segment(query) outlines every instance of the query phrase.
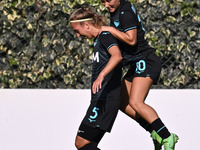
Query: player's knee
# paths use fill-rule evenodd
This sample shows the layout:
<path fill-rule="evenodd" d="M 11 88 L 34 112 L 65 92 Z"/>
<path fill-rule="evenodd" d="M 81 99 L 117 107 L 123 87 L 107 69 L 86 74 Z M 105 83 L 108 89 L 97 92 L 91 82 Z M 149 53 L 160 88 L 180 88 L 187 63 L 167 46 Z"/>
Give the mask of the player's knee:
<path fill-rule="evenodd" d="M 77 135 L 75 142 L 75 146 L 78 150 L 79 149 L 84 146 L 90 143 L 90 142 L 78 136 Z"/>
<path fill-rule="evenodd" d="M 133 109 L 137 112 L 139 111 L 142 105 L 142 103 L 140 103 L 134 100 L 130 100 L 129 104 L 130 104 Z"/>
<path fill-rule="evenodd" d="M 83 141 L 78 137 L 80 136 L 77 136 L 75 142 L 75 146 L 78 150 L 79 149 L 84 146 L 83 143 Z"/>
<path fill-rule="evenodd" d="M 130 102 L 130 106 L 131 106 L 133 110 L 137 112 L 137 104 L 132 102 Z"/>
<path fill-rule="evenodd" d="M 76 137 L 75 143 L 75 147 L 78 149 L 79 149 L 81 145 L 80 144 L 79 139 L 78 141 Z"/>

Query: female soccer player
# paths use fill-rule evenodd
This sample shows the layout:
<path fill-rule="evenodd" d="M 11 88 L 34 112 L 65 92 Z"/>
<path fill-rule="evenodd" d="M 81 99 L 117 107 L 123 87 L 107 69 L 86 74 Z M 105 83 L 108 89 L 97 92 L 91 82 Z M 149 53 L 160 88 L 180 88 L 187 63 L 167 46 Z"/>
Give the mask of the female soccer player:
<path fill-rule="evenodd" d="M 160 150 L 163 144 L 165 150 L 174 150 L 175 144 L 178 140 L 178 136 L 172 133 L 170 133 L 159 117 L 155 110 L 144 102 L 153 83 L 156 83 L 159 77 L 161 69 L 161 62 L 154 52 L 154 49 L 149 46 L 147 41 L 144 39 L 145 31 L 140 18 L 134 6 L 129 1 L 125 0 L 101 0 L 103 4 L 109 11 L 111 16 L 110 21 L 112 27 L 106 26 L 101 29 L 104 31 L 108 31 L 118 39 L 119 39 L 119 46 L 122 53 L 123 61 L 124 66 L 129 66 L 129 69 L 124 78 L 122 85 L 122 93 L 121 110 L 128 115 L 134 119 L 144 128 L 150 132 L 153 139 L 156 150 Z"/>
<path fill-rule="evenodd" d="M 121 52 L 119 50 L 116 38 L 106 31 L 102 32 L 101 26 L 105 24 L 100 16 L 97 15 L 90 9 L 86 7 L 85 8 L 81 8 L 72 13 L 70 20 L 71 25 L 73 29 L 78 37 L 83 36 L 90 39 L 94 38 L 93 58 L 92 71 L 92 93 L 91 102 L 86 114 L 79 128 L 78 133 L 76 137 L 75 146 L 80 150 L 99 150 L 97 146 L 99 142 L 105 133 L 106 132 L 110 132 L 119 109 L 120 105 L 120 100 L 121 82 L 121 78 L 122 70 L 120 61 L 122 60 Z"/>

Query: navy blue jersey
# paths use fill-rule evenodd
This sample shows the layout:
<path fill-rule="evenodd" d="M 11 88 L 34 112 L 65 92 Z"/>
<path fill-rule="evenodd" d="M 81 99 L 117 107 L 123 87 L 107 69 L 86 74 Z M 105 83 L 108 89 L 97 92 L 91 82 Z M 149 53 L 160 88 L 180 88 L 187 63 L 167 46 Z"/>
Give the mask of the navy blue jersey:
<path fill-rule="evenodd" d="M 116 10 L 115 12 L 111 13 L 111 18 L 110 20 L 111 24 L 109 24 L 122 32 L 125 32 L 133 29 L 137 29 L 137 41 L 136 45 L 132 46 L 120 41 L 118 41 L 121 52 L 122 52 L 123 60 L 124 65 L 130 64 L 133 62 L 135 62 L 140 59 L 144 59 L 147 54 L 151 53 L 154 49 L 149 46 L 147 41 L 144 38 L 145 34 L 145 30 L 141 22 L 140 16 L 138 14 L 134 6 L 128 1 L 122 1 L 120 4 L 120 5 Z"/>
<path fill-rule="evenodd" d="M 115 46 L 113 45 L 118 45 L 117 42 L 116 38 L 109 32 L 104 32 L 106 31 L 102 32 L 94 39 L 93 57 L 92 72 L 92 85 L 97 78 L 101 71 L 104 69 L 108 62 L 111 56 L 108 51 L 109 51 L 110 47 Z M 115 67 L 113 71 L 111 71 L 108 75 L 104 77 L 104 79 L 102 83 L 102 88 L 95 94 L 92 93 L 92 101 L 103 100 L 107 100 L 108 97 L 111 96 L 113 97 L 113 100 L 121 98 L 118 96 L 120 95 L 114 94 L 111 92 L 120 87 L 121 83 L 121 77 L 122 73 L 121 69 L 121 65 L 119 63 L 119 65 Z"/>

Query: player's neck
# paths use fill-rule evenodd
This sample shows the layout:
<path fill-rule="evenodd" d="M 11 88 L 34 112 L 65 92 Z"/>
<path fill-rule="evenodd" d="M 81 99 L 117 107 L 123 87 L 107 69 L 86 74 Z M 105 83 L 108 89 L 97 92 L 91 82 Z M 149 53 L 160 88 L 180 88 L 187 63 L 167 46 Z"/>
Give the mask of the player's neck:
<path fill-rule="evenodd" d="M 102 32 L 102 29 L 100 28 L 94 27 L 93 32 L 93 36 L 96 37 Z"/>

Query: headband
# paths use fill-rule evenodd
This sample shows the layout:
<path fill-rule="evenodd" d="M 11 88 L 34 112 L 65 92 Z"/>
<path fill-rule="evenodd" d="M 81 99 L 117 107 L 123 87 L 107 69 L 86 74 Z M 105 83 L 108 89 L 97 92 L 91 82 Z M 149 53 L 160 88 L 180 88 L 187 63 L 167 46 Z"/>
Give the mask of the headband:
<path fill-rule="evenodd" d="M 74 20 L 70 21 L 70 23 L 77 22 L 81 22 L 86 21 L 93 20 L 93 18 L 88 18 L 84 19 Z"/>

